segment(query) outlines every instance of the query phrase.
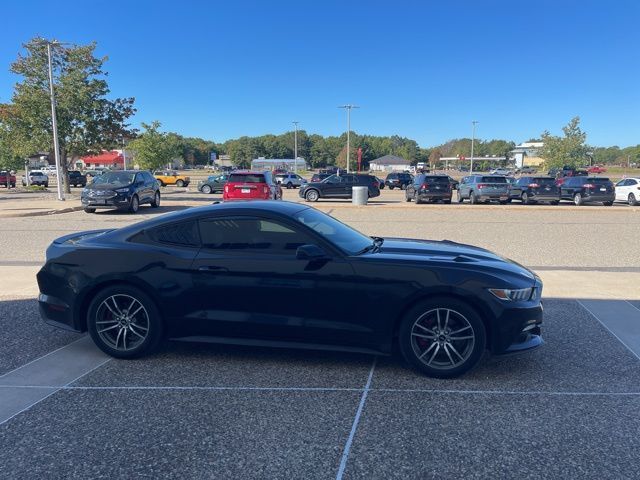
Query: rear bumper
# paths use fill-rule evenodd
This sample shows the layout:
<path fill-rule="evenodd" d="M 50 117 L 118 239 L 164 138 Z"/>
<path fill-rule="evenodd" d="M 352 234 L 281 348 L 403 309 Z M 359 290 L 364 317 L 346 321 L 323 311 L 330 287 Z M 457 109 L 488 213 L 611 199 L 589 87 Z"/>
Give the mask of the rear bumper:
<path fill-rule="evenodd" d="M 496 192 L 497 193 L 491 192 L 484 192 L 480 191 L 476 193 L 477 198 L 481 200 L 508 200 L 509 198 L 509 193 L 507 192 L 500 192 L 502 193 Z"/>
<path fill-rule="evenodd" d="M 55 297 L 41 293 L 38 298 L 39 311 L 42 319 L 48 324 L 68 331 L 81 332 L 82 330 L 74 321 L 72 309 L 67 303 Z"/>
<path fill-rule="evenodd" d="M 584 195 L 583 197 L 583 201 L 588 203 L 595 202 L 611 202 L 615 201 L 615 194 L 613 193 L 614 194 L 600 195 Z"/>
<path fill-rule="evenodd" d="M 419 199 L 437 199 L 450 200 L 452 196 L 452 192 L 422 192 L 418 191 L 417 194 Z"/>

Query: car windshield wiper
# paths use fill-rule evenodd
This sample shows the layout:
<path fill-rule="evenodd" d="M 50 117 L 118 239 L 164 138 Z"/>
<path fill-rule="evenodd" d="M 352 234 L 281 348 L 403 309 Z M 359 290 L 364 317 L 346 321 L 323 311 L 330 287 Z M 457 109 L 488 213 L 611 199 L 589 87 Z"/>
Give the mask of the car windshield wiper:
<path fill-rule="evenodd" d="M 381 246 L 384 241 L 384 239 L 379 237 L 372 237 L 373 241 L 373 243 L 369 245 L 368 245 L 358 252 L 357 251 L 356 255 L 360 255 L 371 251 L 375 253 L 375 252 L 379 250 Z"/>

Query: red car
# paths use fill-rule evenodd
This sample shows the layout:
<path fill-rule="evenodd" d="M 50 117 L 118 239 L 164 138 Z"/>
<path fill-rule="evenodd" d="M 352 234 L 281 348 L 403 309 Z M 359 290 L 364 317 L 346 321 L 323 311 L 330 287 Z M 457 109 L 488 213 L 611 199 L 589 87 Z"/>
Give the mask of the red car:
<path fill-rule="evenodd" d="M 16 184 L 16 176 L 6 171 L 0 171 L 0 186 L 15 188 Z"/>
<path fill-rule="evenodd" d="M 604 173 L 607 171 L 606 168 L 599 166 L 595 165 L 597 166 L 592 166 L 588 168 L 587 167 L 587 172 L 591 174 L 595 174 Z"/>
<path fill-rule="evenodd" d="M 231 173 L 224 187 L 223 196 L 223 201 L 238 200 L 280 200 L 282 197 L 282 189 L 274 181 L 272 172 L 267 171 L 263 172 L 247 171 L 236 171 Z"/>

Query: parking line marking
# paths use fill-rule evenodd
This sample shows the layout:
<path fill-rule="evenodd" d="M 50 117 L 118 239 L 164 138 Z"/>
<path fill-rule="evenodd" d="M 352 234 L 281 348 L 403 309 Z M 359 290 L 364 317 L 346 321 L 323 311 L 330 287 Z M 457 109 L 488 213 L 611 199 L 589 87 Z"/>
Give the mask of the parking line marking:
<path fill-rule="evenodd" d="M 606 316 L 602 319 L 591 310 L 595 307 L 598 307 L 602 300 L 583 300 L 591 304 L 591 309 L 580 300 L 575 301 L 581 306 L 621 343 L 640 361 L 640 322 L 636 320 L 640 320 L 640 315 L 633 310 L 632 317 L 637 317 L 633 322 L 629 323 L 626 318 L 616 315 L 615 308 L 611 307 L 628 305 L 634 310 L 639 310 L 629 302 L 617 300 L 607 300 Z M 629 345 L 632 341 L 633 346 Z"/>
<path fill-rule="evenodd" d="M 626 304 L 627 303 L 636 309 L 640 311 L 640 307 L 637 306 L 630 302 L 631 301 L 625 300 Z"/>
<path fill-rule="evenodd" d="M 336 480 L 342 480 L 347 463 L 352 444 L 360 419 L 370 388 L 377 360 L 375 356 L 365 385 L 355 417 L 352 426 L 350 433 L 345 446 L 338 471 L 336 476 Z"/>

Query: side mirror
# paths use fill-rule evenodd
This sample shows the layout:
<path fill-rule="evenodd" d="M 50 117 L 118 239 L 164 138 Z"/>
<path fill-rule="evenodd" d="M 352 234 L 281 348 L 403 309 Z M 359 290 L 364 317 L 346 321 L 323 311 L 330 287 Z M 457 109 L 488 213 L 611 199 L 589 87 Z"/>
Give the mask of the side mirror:
<path fill-rule="evenodd" d="M 300 260 L 317 260 L 324 259 L 328 258 L 328 257 L 324 250 L 316 245 L 310 244 L 306 244 L 308 245 L 303 245 L 297 248 L 296 254 L 296 258 Z"/>

